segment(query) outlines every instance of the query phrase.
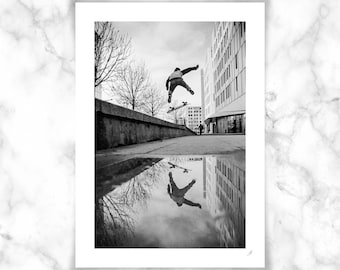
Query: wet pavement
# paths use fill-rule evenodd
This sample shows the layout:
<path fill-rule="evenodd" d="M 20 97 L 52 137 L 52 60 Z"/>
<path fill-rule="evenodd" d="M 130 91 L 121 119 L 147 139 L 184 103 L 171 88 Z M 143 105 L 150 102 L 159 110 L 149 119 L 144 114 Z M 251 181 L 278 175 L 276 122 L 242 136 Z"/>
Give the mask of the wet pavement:
<path fill-rule="evenodd" d="M 240 248 L 245 247 L 245 151 L 236 151 L 230 154 L 214 156 L 210 155 L 192 156 L 125 157 L 122 161 L 96 169 L 96 247 L 135 247 L 156 247 L 179 248 L 219 247 Z"/>

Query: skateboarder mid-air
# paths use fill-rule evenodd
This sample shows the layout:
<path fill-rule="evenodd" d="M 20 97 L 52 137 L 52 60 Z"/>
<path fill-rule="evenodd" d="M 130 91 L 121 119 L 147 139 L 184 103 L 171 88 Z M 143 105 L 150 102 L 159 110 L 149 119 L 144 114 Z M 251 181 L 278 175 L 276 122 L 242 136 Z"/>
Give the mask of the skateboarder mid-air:
<path fill-rule="evenodd" d="M 189 72 L 193 70 L 197 70 L 199 67 L 199 65 L 194 66 L 196 67 L 190 67 L 186 69 L 182 70 L 179 68 L 175 68 L 174 72 L 171 73 L 166 82 L 166 88 L 168 92 L 168 103 L 170 103 L 171 102 L 172 94 L 176 87 L 179 85 L 185 88 L 189 92 L 190 92 L 193 96 L 194 92 L 186 83 L 182 78 L 182 76 Z"/>

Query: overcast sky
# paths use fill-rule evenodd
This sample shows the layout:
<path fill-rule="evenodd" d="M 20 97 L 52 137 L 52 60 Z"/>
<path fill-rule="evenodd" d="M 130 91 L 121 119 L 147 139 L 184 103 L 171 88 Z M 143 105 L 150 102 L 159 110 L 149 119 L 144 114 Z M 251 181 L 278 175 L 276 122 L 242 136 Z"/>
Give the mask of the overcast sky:
<path fill-rule="evenodd" d="M 167 96 L 165 85 L 166 80 L 172 71 L 177 67 L 182 69 L 199 64 L 201 69 L 203 67 L 207 50 L 211 42 L 211 35 L 214 23 L 204 22 L 116 22 L 114 23 L 118 30 L 129 35 L 132 40 L 132 47 L 133 53 L 132 57 L 138 61 L 143 61 L 150 72 L 152 80 L 159 89 Z M 190 72 L 183 77 L 195 92 L 194 96 L 190 95 L 183 87 L 177 87 L 173 95 L 173 101 L 177 100 L 178 102 L 187 101 L 192 105 L 201 105 L 201 97 L 200 70 Z"/>

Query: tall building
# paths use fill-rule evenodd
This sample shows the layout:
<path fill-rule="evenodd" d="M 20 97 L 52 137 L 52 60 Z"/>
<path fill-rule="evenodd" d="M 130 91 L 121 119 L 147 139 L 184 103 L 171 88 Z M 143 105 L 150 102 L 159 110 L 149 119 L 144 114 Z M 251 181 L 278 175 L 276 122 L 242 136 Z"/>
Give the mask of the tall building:
<path fill-rule="evenodd" d="M 205 112 L 204 109 L 202 111 L 202 107 L 203 108 L 205 108 L 204 91 L 204 73 L 202 68 L 200 73 L 201 79 L 201 122 L 204 123 L 205 116 Z M 205 128 L 204 131 L 202 132 L 205 132 Z"/>
<path fill-rule="evenodd" d="M 215 113 L 214 91 L 213 70 L 212 53 L 213 51 L 211 46 L 207 51 L 205 65 L 201 75 L 202 77 L 201 83 L 202 83 L 201 87 L 202 99 L 202 118 L 203 122 L 210 117 Z M 207 122 L 209 123 L 205 123 L 205 133 L 213 133 L 213 123 L 211 122 Z"/>
<path fill-rule="evenodd" d="M 212 34 L 212 42 L 211 47 L 208 51 L 206 64 L 203 73 L 202 88 L 205 102 L 204 103 L 205 117 L 204 121 L 207 129 L 210 133 L 245 133 L 245 122 L 246 114 L 245 110 L 246 78 L 246 43 L 245 22 L 216 22 Z M 211 114 L 206 112 L 211 110 Z"/>
<path fill-rule="evenodd" d="M 190 129 L 197 133 L 199 133 L 199 126 L 202 122 L 202 113 L 201 106 L 187 106 L 186 109 L 186 126 Z"/>
<path fill-rule="evenodd" d="M 213 217 L 219 217 L 216 221 L 216 226 L 219 233 L 220 247 L 245 247 L 245 168 L 244 157 L 236 159 L 224 157 L 205 157 L 204 160 L 205 169 L 204 190 L 204 197 L 206 201 L 207 208 Z"/>

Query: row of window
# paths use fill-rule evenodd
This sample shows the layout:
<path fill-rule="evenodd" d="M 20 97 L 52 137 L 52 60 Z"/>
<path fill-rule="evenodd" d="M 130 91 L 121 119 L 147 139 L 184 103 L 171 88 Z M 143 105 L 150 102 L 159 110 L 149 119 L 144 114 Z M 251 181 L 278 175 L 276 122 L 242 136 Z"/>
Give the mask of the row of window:
<path fill-rule="evenodd" d="M 222 56 L 224 48 L 227 46 L 229 37 L 228 32 L 229 29 L 227 28 L 224 34 L 224 35 L 223 39 L 219 42 L 222 36 L 222 28 L 220 28 L 219 34 L 217 39 L 215 41 L 214 47 L 214 51 L 218 50 L 217 51 L 214 60 L 215 65 L 217 64 L 218 60 Z M 239 41 L 243 38 L 245 30 L 245 22 L 240 22 L 242 23 L 238 23 L 239 27 L 235 28 L 235 33 L 236 33 L 233 39 L 234 43 L 236 39 L 238 41 Z M 232 46 L 233 42 L 229 41 L 229 44 L 226 51 L 225 50 L 224 54 L 228 59 L 232 54 Z M 239 47 L 239 42 L 236 43 L 235 42 L 233 47 Z"/>
<path fill-rule="evenodd" d="M 218 94 L 215 100 L 216 107 L 220 106 L 222 104 L 226 101 L 230 102 L 245 92 L 245 69 L 237 76 L 236 76 L 234 80 L 226 86 L 224 90 Z"/>
<path fill-rule="evenodd" d="M 220 23 L 216 24 L 219 25 L 216 27 L 217 31 L 215 29 L 214 34 L 215 34 L 214 45 L 214 49 L 215 51 L 218 45 L 218 41 L 222 38 L 222 34 L 223 30 L 227 27 L 225 34 L 223 38 L 224 44 L 227 42 L 228 36 L 229 27 L 226 26 L 229 25 L 225 22 L 222 23 L 224 24 Z M 232 31 L 232 27 L 235 27 L 236 25 L 236 23 L 233 24 L 233 25 L 229 23 L 231 31 Z M 218 32 L 217 34 L 215 33 Z"/>
<path fill-rule="evenodd" d="M 236 71 L 240 68 L 242 69 L 245 65 L 245 40 L 243 44 L 240 38 L 233 38 L 222 55 L 222 49 L 225 49 L 222 46 L 219 48 L 216 56 L 214 61 L 216 68 L 213 74 L 215 84 L 214 87 L 216 92 L 222 87 L 223 83 L 232 76 L 231 72 L 231 68 Z M 224 68 L 226 64 L 227 68 L 222 77 L 217 81 Z M 228 65 L 229 60 L 232 55 L 234 55 L 233 60 Z M 235 33 L 242 33 L 242 27 Z M 240 56 L 240 50 L 242 53 Z"/>
<path fill-rule="evenodd" d="M 228 82 L 229 78 L 230 79 L 237 74 L 237 71 L 239 67 L 238 62 L 238 55 L 240 54 L 236 54 L 234 64 L 235 62 L 235 68 L 233 73 L 231 73 L 231 67 L 230 63 L 217 81 L 215 85 L 215 92 L 217 92 L 222 88 L 224 84 Z M 220 74 L 218 73 L 216 74 L 218 74 L 217 76 Z"/>
<path fill-rule="evenodd" d="M 246 54 L 245 50 L 246 48 L 244 43 L 240 48 L 235 54 L 235 55 L 232 62 L 227 63 L 226 57 L 222 58 L 221 62 L 217 68 L 214 72 L 214 78 L 215 86 L 214 84 L 215 92 L 216 92 L 231 78 L 234 76 L 241 70 L 245 67 L 245 54 Z"/>
<path fill-rule="evenodd" d="M 238 190 L 241 190 L 242 186 L 241 185 L 241 178 L 242 178 L 244 182 L 244 170 L 241 169 L 236 166 L 232 165 L 233 169 L 229 166 L 227 165 L 223 162 L 219 160 L 217 160 L 217 167 L 216 165 L 217 170 L 221 172 L 229 181 L 235 185 Z"/>
<path fill-rule="evenodd" d="M 215 101 L 216 103 L 216 107 L 220 106 L 222 104 L 228 99 L 231 97 L 231 87 L 232 83 L 230 83 L 217 97 Z M 236 91 L 238 91 L 238 89 L 237 76 L 235 80 L 234 80 L 236 84 Z"/>
<path fill-rule="evenodd" d="M 241 202 L 241 196 L 236 193 L 238 192 L 234 192 L 233 188 L 231 187 L 227 184 L 223 185 L 220 185 L 221 189 L 216 185 L 216 194 L 217 196 L 220 200 L 223 205 L 228 207 L 228 210 L 234 210 L 232 206 L 230 206 L 226 197 L 222 191 L 223 190 L 229 199 L 233 204 L 236 209 L 240 209 L 242 207 Z M 224 183 L 226 182 L 221 182 L 221 184 Z"/>
<path fill-rule="evenodd" d="M 228 65 L 227 69 L 225 71 L 217 82 L 216 81 L 215 88 L 215 92 L 218 92 L 220 88 L 222 88 L 223 85 L 228 81 L 231 76 L 230 74 L 231 72 L 230 65 Z"/>
<path fill-rule="evenodd" d="M 242 201 L 240 196 L 237 196 L 235 203 L 233 200 L 233 204 L 230 204 L 226 197 L 221 191 L 217 189 L 216 194 L 219 199 L 221 203 L 226 209 L 229 214 L 237 232 L 236 232 L 239 238 L 240 238 L 240 242 L 244 242 L 244 230 L 241 228 L 244 228 L 244 221 L 245 223 L 244 216 L 244 212 L 240 209 L 242 209 Z M 225 240 L 227 241 L 227 236 L 224 236 Z M 225 246 L 227 246 L 227 243 L 225 243 Z M 242 197 L 243 201 L 244 203 L 244 197 L 243 199 Z M 229 231 L 228 235 L 231 233 Z M 226 234 L 225 231 L 224 234 Z"/>
<path fill-rule="evenodd" d="M 221 45 L 222 46 L 220 46 L 214 59 L 214 64 L 220 69 L 222 68 L 223 62 L 225 62 L 229 59 L 232 54 L 232 43 L 230 43 L 226 48 L 226 43 L 224 46 L 223 41 Z M 226 50 L 223 52 L 224 48 Z"/>

